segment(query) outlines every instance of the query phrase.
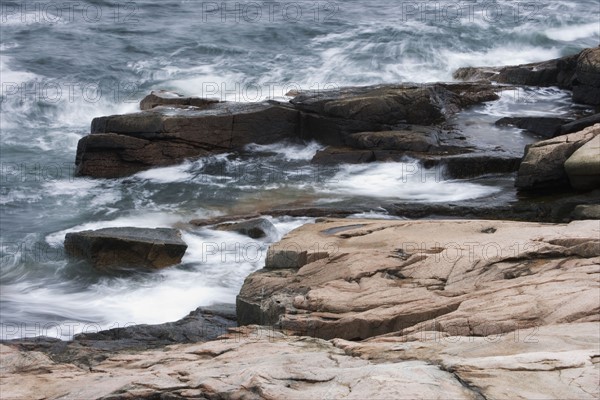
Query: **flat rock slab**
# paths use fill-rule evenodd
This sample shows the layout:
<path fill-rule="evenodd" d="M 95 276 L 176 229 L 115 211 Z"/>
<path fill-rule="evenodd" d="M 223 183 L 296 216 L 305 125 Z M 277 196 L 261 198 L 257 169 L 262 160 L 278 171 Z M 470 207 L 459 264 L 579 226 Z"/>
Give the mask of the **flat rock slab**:
<path fill-rule="evenodd" d="M 386 221 L 354 220 L 329 220 L 304 226 L 290 233 L 268 249 L 266 268 L 251 274 L 246 280 L 237 299 L 238 324 L 271 324 L 300 335 L 358 340 L 397 331 L 408 333 L 423 329 L 445 332 L 451 335 L 491 335 L 554 323 L 599 321 L 598 282 L 600 274 L 600 221 L 579 221 L 564 225 L 495 221 Z"/>
<path fill-rule="evenodd" d="M 591 190 L 596 188 L 600 188 L 600 135 L 598 135 L 581 147 L 567 159 L 564 165 L 572 187 L 578 190 Z"/>
<path fill-rule="evenodd" d="M 39 351 L 28 351 L 20 346 L 0 344 L 0 373 L 3 397 L 16 400 L 45 399 L 260 399 L 411 399 L 597 399 L 600 374 L 598 367 L 598 323 L 580 323 L 576 322 L 516 330 L 505 334 L 482 337 L 445 335 L 434 331 L 421 331 L 412 335 L 379 337 L 364 342 L 354 342 L 338 339 L 327 341 L 310 337 L 292 337 L 267 327 L 254 326 L 237 328 L 213 342 L 170 345 L 160 349 L 100 355 L 89 364 L 79 366 L 68 359 L 60 360 Z"/>
<path fill-rule="evenodd" d="M 181 239 L 181 235 L 178 230 L 166 228 L 158 228 L 154 229 L 144 228 L 119 227 L 68 233 L 65 238 L 65 250 L 70 256 L 87 260 L 96 267 L 101 269 L 124 268 L 142 268 L 159 269 L 180 263 L 188 245 Z"/>

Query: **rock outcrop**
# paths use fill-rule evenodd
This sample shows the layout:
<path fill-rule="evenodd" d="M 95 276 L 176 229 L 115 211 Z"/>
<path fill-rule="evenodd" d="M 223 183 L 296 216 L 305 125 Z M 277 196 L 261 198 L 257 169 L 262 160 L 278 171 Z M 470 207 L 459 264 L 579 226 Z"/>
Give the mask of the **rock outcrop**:
<path fill-rule="evenodd" d="M 509 84 L 535 86 L 556 86 L 573 91 L 573 98 L 575 102 L 597 106 L 600 105 L 600 47 L 583 50 L 577 54 L 543 62 L 515 66 L 495 67 L 469 67 L 457 69 L 453 76 L 456 80 L 486 82 L 495 82 Z"/>
<path fill-rule="evenodd" d="M 55 399 L 64 398 L 115 399 L 318 398 L 379 399 L 448 398 L 459 399 L 516 398 L 560 398 L 595 399 L 600 395 L 600 353 L 598 348 L 600 251 L 600 221 L 581 221 L 563 225 L 490 221 L 439 221 L 322 220 L 293 231 L 269 250 L 265 269 L 250 275 L 238 300 L 238 318 L 258 318 L 270 325 L 234 327 L 212 342 L 190 343 L 187 337 L 189 317 L 172 325 L 174 331 L 184 326 L 182 337 L 172 338 L 159 328 L 143 331 L 161 341 L 156 348 L 145 349 L 123 342 L 140 332 L 114 330 L 78 336 L 70 343 L 42 339 L 0 343 L 0 375 L 3 397 L 14 399 Z M 118 344 L 111 346 L 113 335 Z"/>
<path fill-rule="evenodd" d="M 82 138 L 78 144 L 76 162 L 77 174 L 108 178 L 126 176 L 151 167 L 170 165 L 183 161 L 188 158 L 193 158 L 240 149 L 250 143 L 266 144 L 297 137 L 298 112 L 289 108 L 265 103 L 211 103 L 202 108 L 192 107 L 182 108 L 167 106 L 159 106 L 140 113 L 100 117 L 93 120 L 91 134 Z"/>
<path fill-rule="evenodd" d="M 515 66 L 489 67 L 468 67 L 460 68 L 454 72 L 453 78 L 459 80 L 467 81 L 490 82 L 495 82 L 509 84 L 546 87 L 551 86 L 557 86 L 564 89 L 572 89 L 578 62 L 579 54 L 578 54 L 541 62 L 525 64 Z"/>
<path fill-rule="evenodd" d="M 339 339 L 327 341 L 311 337 L 292 337 L 265 327 L 254 326 L 238 328 L 216 341 L 207 343 L 173 345 L 163 349 L 114 354 L 84 367 L 54 360 L 43 352 L 22 350 L 14 346 L 0 345 L 2 392 L 9 399 L 56 399 L 60 398 L 113 399 L 213 399 L 221 398 L 250 399 L 262 398 L 299 400 L 308 398 L 383 399 L 447 398 L 475 400 L 484 398 L 513 399 L 548 398 L 563 399 L 596 399 L 598 395 L 598 373 L 597 323 L 570 323 L 515 330 L 506 334 L 481 337 L 444 335 L 437 332 L 423 331 L 404 337 L 393 336 L 377 338 L 359 343 Z"/>
<path fill-rule="evenodd" d="M 500 221 L 405 221 L 327 220 L 297 229 L 270 248 L 265 269 L 253 273 L 246 280 L 237 299 L 238 324 L 274 325 L 292 333 L 331 339 L 361 340 L 394 332 L 406 335 L 423 330 L 440 332 L 453 336 L 487 336 L 552 324 L 599 321 L 598 285 L 600 254 L 600 221 L 577 221 L 564 226 Z"/>
<path fill-rule="evenodd" d="M 99 269 L 144 268 L 157 269 L 162 268 L 180 263 L 188 245 L 181 238 L 180 232 L 174 229 L 162 228 L 151 229 L 143 228 L 119 227 L 117 228 L 108 228 L 70 233 L 66 234 L 64 246 L 67 253 L 72 257 L 86 260 Z"/>
<path fill-rule="evenodd" d="M 288 103 L 271 102 L 257 103 L 232 103 L 206 99 L 183 97 L 170 92 L 154 92 L 143 100 L 141 106 L 144 111 L 137 113 L 96 118 L 92 121 L 91 134 L 82 138 L 78 145 L 76 160 L 76 174 L 107 178 L 122 177 L 155 166 L 165 166 L 181 162 L 186 159 L 239 150 L 249 143 L 266 144 L 287 140 L 315 140 L 328 145 L 343 146 L 357 141 L 349 137 L 354 133 L 412 129 L 415 133 L 440 122 L 463 107 L 499 98 L 495 92 L 501 89 L 497 86 L 474 84 L 431 84 L 427 85 L 383 85 L 316 92 L 301 93 Z M 425 133 L 425 141 L 434 140 Z M 414 137 L 412 141 L 414 147 L 419 139 Z M 422 125 L 413 130 L 410 125 Z"/>
<path fill-rule="evenodd" d="M 519 189 L 528 191 L 551 189 L 555 190 L 570 189 L 571 187 L 565 166 L 567 159 L 581 147 L 594 138 L 600 135 L 600 124 L 596 124 L 579 132 L 561 136 L 551 139 L 535 143 L 527 147 L 525 156 L 519 167 L 518 174 L 514 185 Z"/>

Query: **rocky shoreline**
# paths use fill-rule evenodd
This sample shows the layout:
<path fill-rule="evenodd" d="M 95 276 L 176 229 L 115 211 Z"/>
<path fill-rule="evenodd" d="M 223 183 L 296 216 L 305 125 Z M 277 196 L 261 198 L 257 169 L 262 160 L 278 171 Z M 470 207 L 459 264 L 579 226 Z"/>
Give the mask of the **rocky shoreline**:
<path fill-rule="evenodd" d="M 533 398 L 596 398 L 600 397 L 600 115 L 600 47 L 556 60 L 522 66 L 467 68 L 456 71 L 455 78 L 470 82 L 456 83 L 385 85 L 296 94 L 291 100 L 246 104 L 224 102 L 156 91 L 142 100 L 139 113 L 95 118 L 89 135 L 80 140 L 76 156 L 77 174 L 100 178 L 124 177 L 149 168 L 176 164 L 190 158 L 241 150 L 247 145 L 314 140 L 326 146 L 311 161 L 319 165 L 415 160 L 425 168 L 441 168 L 445 179 L 488 179 L 517 195 L 499 193 L 490 199 L 442 204 L 379 202 L 345 207 L 275 205 L 246 214 L 190 221 L 190 226 L 211 226 L 259 238 L 271 229 L 262 215 L 310 216 L 316 218 L 270 246 L 263 269 L 248 275 L 235 304 L 199 308 L 180 321 L 158 325 L 142 325 L 77 335 L 69 342 L 43 337 L 1 342 L 0 389 L 3 399 L 94 398 L 110 399 L 333 398 L 453 398 L 476 399 Z M 515 125 L 543 138 L 522 151 L 482 146 L 459 131 L 452 117 L 469 107 L 499 99 L 498 92 L 524 85 L 555 86 L 572 91 L 574 102 L 587 105 L 586 114 L 570 119 L 515 116 L 498 121 L 499 125 Z M 104 267 L 118 259 L 159 269 L 179 262 L 186 248 L 175 230 L 126 230 L 70 234 L 65 244 L 73 255 Z M 386 220 L 344 218 L 377 208 L 406 219 Z M 118 257 L 108 250 L 117 245 Z"/>

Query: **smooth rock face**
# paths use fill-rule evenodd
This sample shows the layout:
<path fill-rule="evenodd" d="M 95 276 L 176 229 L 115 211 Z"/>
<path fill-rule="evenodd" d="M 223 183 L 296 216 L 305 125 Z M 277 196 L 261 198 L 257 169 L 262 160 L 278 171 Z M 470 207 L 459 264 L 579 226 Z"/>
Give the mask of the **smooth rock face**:
<path fill-rule="evenodd" d="M 277 269 L 277 259 L 273 258 L 267 267 L 250 275 L 246 280 L 237 299 L 238 324 L 272 324 L 299 335 L 356 340 L 399 331 L 406 334 L 422 330 L 444 332 L 450 335 L 485 336 L 556 323 L 599 321 L 598 284 L 600 257 L 600 223 L 596 221 L 580 221 L 565 225 L 557 225 L 496 221 L 407 221 L 332 220 L 304 226 L 292 232 L 268 251 L 278 253 L 283 265 Z"/>
<path fill-rule="evenodd" d="M 160 228 L 155 229 L 121 227 L 117 228 L 107 228 L 91 231 L 84 231 L 67 234 L 65 238 L 65 250 L 70 256 L 87 260 L 96 267 L 101 269 L 141 267 L 155 269 L 162 268 L 180 263 L 187 248 L 186 244 L 181 238 L 180 232 L 174 229 Z"/>
<path fill-rule="evenodd" d="M 564 165 L 572 187 L 578 190 L 591 190 L 596 188 L 600 188 L 600 135 L 596 135 L 593 139 L 589 141 L 572 154 L 566 161 Z"/>
<path fill-rule="evenodd" d="M 535 143 L 529 146 L 526 150 L 525 157 L 520 165 L 515 185 L 518 189 L 525 190 L 550 189 L 567 189 L 571 187 L 569 181 L 564 165 L 568 158 L 577 150 L 596 136 L 600 134 L 600 124 L 596 124 L 579 132 L 567 135 L 559 136 L 555 138 Z"/>
<path fill-rule="evenodd" d="M 407 336 L 388 335 L 359 343 L 337 339 L 332 342 L 347 353 L 371 361 L 395 361 L 402 365 L 402 360 L 427 360 L 432 364 L 451 372 L 476 394 L 476 398 L 491 399 L 592 399 L 600 396 L 600 375 L 598 349 L 598 323 L 577 323 L 557 324 L 517 330 L 500 335 L 492 335 L 485 337 L 450 336 L 433 331 L 423 331 Z"/>

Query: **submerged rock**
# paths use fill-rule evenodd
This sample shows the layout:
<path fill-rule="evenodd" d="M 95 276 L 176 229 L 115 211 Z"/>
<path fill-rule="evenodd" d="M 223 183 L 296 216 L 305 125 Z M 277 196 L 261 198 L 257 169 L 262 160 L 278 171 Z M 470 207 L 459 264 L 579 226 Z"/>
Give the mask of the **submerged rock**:
<path fill-rule="evenodd" d="M 215 229 L 225 231 L 234 231 L 254 239 L 266 237 L 273 237 L 278 233 L 275 227 L 267 218 L 253 218 L 247 220 L 221 223 L 215 226 Z"/>
<path fill-rule="evenodd" d="M 66 252 L 73 257 L 87 260 L 94 266 L 101 269 L 124 268 L 142 268 L 159 269 L 180 263 L 188 245 L 182 240 L 180 232 L 174 229 L 162 228 L 151 229 L 147 228 L 118 227 L 84 231 L 71 233 L 67 233 L 64 244 Z"/>

